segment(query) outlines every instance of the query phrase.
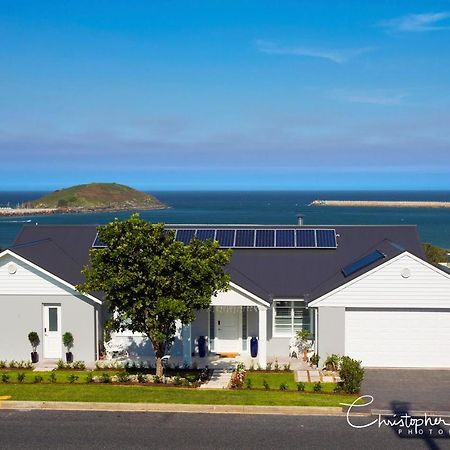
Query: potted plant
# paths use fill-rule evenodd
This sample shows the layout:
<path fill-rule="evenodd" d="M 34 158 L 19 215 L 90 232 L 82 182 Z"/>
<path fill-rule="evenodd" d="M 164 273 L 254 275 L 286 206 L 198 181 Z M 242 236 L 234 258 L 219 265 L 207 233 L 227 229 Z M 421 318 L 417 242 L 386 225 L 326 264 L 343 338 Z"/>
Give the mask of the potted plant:
<path fill-rule="evenodd" d="M 311 356 L 310 361 L 310 362 L 313 368 L 317 368 L 318 367 L 320 358 L 318 354 L 315 353 Z"/>
<path fill-rule="evenodd" d="M 33 331 L 28 334 L 28 338 L 33 350 L 31 354 L 31 359 L 32 363 L 37 363 L 39 360 L 39 356 L 37 352 L 37 347 L 40 343 L 40 339 L 38 333 L 34 331 Z"/>
<path fill-rule="evenodd" d="M 73 355 L 71 351 L 70 351 L 73 346 L 74 339 L 72 333 L 66 331 L 63 335 L 63 343 L 66 348 L 67 348 L 66 357 L 66 362 L 68 363 L 72 363 L 73 361 Z"/>
<path fill-rule="evenodd" d="M 303 353 L 303 360 L 307 362 L 307 354 L 309 350 L 310 350 L 312 345 L 311 338 L 311 334 L 308 330 L 304 329 L 300 329 L 302 330 L 297 331 L 296 337 L 300 347 Z"/>

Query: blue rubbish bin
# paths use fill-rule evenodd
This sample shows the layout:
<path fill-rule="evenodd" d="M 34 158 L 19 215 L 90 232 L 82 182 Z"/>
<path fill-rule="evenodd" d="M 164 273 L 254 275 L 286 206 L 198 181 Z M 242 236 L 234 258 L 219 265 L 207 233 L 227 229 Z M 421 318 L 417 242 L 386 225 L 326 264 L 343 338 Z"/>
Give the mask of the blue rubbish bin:
<path fill-rule="evenodd" d="M 252 337 L 250 341 L 250 343 L 251 357 L 254 358 L 257 356 L 258 352 L 258 338 L 256 337 Z"/>
<path fill-rule="evenodd" d="M 206 356 L 206 337 L 204 336 L 200 336 L 198 339 L 198 345 L 199 357 L 203 358 L 204 357 Z"/>

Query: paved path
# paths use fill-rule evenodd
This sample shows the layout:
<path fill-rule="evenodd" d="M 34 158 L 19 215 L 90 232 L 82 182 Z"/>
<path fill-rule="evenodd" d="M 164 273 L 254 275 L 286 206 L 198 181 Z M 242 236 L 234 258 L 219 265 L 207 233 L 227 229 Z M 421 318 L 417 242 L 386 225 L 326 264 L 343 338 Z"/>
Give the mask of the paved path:
<path fill-rule="evenodd" d="M 372 409 L 387 410 L 392 411 L 396 410 L 421 411 L 450 412 L 450 370 L 393 369 L 366 369 L 361 391 L 374 397 L 374 402 L 371 406 Z"/>
<path fill-rule="evenodd" d="M 398 431 L 388 428 L 379 429 L 375 426 L 362 429 L 356 429 L 349 426 L 345 417 L 248 416 L 229 414 L 147 413 L 35 411 L 0 411 L 0 446 L 2 450 L 17 449 L 109 449 L 215 449 L 297 449 L 302 448 L 310 450 L 345 449 L 404 449 L 449 448 L 450 441 L 442 437 L 434 439 L 427 435 L 415 437 L 408 436 L 399 437 Z M 354 418 L 354 424 L 367 424 L 368 417 Z"/>

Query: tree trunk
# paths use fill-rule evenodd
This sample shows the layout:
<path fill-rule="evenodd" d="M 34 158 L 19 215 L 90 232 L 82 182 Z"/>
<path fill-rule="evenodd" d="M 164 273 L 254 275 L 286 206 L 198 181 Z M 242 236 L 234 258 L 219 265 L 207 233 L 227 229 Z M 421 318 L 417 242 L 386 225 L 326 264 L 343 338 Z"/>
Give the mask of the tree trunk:
<path fill-rule="evenodd" d="M 152 342 L 156 363 L 156 374 L 159 378 L 163 376 L 163 371 L 162 358 L 165 354 L 165 347 L 164 343 Z"/>

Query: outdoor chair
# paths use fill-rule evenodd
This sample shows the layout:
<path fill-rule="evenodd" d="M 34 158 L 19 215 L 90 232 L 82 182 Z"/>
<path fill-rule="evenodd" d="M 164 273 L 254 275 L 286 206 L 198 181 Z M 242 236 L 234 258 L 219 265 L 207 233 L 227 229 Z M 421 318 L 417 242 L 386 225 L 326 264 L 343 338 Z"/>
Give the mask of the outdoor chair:
<path fill-rule="evenodd" d="M 126 344 L 117 342 L 110 340 L 112 341 L 106 342 L 104 342 L 104 346 L 105 348 L 107 359 L 125 359 L 129 357 Z"/>

